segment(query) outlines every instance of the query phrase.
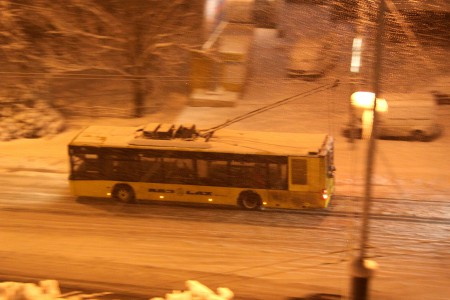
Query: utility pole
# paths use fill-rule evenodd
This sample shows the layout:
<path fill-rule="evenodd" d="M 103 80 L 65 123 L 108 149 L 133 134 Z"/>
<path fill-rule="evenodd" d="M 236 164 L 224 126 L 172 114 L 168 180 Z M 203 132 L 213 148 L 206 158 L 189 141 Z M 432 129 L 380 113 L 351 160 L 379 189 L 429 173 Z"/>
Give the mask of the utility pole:
<path fill-rule="evenodd" d="M 370 210 L 372 198 L 372 180 L 374 160 L 376 147 L 377 125 L 378 119 L 376 110 L 377 102 L 377 98 L 380 93 L 380 84 L 382 56 L 384 24 L 384 16 L 386 8 L 385 0 L 379 0 L 379 7 L 377 21 L 377 30 L 375 50 L 374 72 L 373 85 L 374 98 L 373 105 L 373 116 L 372 131 L 368 142 L 367 163 L 365 175 L 365 193 L 364 197 L 359 254 L 357 258 L 353 261 L 352 268 L 352 275 L 351 300 L 365 300 L 369 299 L 368 292 L 369 283 L 376 267 L 376 263 L 366 259 L 366 248 L 368 244 L 369 232 Z"/>

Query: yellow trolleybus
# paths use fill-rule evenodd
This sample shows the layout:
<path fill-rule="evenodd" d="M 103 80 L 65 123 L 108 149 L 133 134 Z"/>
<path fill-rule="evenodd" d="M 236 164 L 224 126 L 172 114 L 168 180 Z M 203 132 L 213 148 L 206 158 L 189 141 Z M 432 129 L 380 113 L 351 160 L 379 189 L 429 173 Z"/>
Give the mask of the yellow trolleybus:
<path fill-rule="evenodd" d="M 70 161 L 70 183 L 73 194 L 77 196 L 94 197 L 109 197 L 125 202 L 131 202 L 147 200 L 172 201 L 238 206 L 244 209 L 255 210 L 266 208 L 284 208 L 288 209 L 321 208 L 327 207 L 334 190 L 333 138 L 325 134 L 312 134 L 221 130 L 205 138 L 200 137 L 194 126 L 178 126 L 152 123 L 142 127 L 91 126 L 84 129 L 68 145 Z"/>

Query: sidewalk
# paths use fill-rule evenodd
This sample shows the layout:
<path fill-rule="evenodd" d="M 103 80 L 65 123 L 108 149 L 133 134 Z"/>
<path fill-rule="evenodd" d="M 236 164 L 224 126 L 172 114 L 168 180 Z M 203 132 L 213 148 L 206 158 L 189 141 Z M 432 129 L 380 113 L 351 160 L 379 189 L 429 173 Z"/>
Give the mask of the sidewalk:
<path fill-rule="evenodd" d="M 6 142 L 0 142 L 0 172 L 5 170 L 10 171 L 30 171 L 56 173 L 68 173 L 67 147 L 66 146 L 76 133 L 76 130 L 69 130 L 55 136 L 36 139 L 19 139 Z"/>

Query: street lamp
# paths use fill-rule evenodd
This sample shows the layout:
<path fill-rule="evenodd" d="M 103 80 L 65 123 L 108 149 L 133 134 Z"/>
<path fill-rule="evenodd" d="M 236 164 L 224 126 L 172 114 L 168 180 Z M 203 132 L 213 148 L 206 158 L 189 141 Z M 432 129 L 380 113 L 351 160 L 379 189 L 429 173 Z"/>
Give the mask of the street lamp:
<path fill-rule="evenodd" d="M 351 102 L 352 106 L 358 109 L 358 114 L 361 118 L 362 124 L 362 138 L 369 138 L 372 132 L 373 123 L 374 115 L 374 108 L 375 94 L 371 92 L 358 91 L 351 95 Z M 381 113 L 388 111 L 388 102 L 384 99 L 377 98 L 376 112 Z"/>

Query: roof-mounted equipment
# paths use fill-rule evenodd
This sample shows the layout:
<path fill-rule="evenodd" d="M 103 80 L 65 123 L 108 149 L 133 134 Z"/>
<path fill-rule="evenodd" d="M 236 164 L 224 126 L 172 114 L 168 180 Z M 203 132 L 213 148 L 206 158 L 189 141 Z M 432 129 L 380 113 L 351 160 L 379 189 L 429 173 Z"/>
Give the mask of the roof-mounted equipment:
<path fill-rule="evenodd" d="M 193 140 L 199 135 L 194 124 L 186 125 L 181 125 L 177 126 L 173 124 L 161 123 L 150 123 L 142 128 L 142 138 L 160 140 L 170 140 L 174 139 Z"/>

